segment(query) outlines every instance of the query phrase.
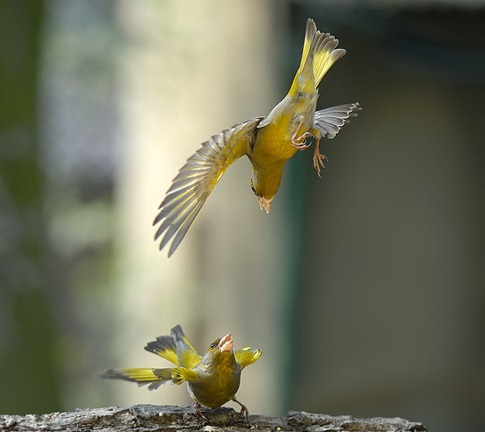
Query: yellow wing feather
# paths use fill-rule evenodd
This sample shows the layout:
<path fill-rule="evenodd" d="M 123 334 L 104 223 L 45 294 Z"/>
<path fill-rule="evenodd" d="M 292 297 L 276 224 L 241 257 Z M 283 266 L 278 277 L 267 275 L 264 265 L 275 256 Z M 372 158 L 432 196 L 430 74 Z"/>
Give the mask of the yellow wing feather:
<path fill-rule="evenodd" d="M 154 341 L 149 342 L 145 347 L 146 351 L 153 353 L 169 361 L 178 366 L 178 359 L 176 350 L 176 346 L 174 340 L 172 336 L 160 336 Z"/>
<path fill-rule="evenodd" d="M 202 357 L 193 346 L 185 335 L 181 326 L 178 325 L 171 329 L 171 335 L 175 343 L 178 361 L 178 365 L 189 369 L 194 368 L 202 361 Z"/>
<path fill-rule="evenodd" d="M 154 341 L 149 342 L 145 347 L 146 350 L 168 360 L 177 366 L 180 366 L 188 368 L 193 368 L 199 364 L 202 358 L 197 352 L 185 335 L 181 326 L 177 325 L 171 329 L 171 335 L 160 336 Z"/>
<path fill-rule="evenodd" d="M 185 236 L 212 190 L 229 166 L 235 161 L 248 152 L 249 147 L 254 141 L 256 128 L 262 117 L 258 117 L 246 121 L 222 132 L 204 143 L 200 149 L 190 157 L 174 179 L 171 186 L 159 208 L 159 212 L 153 224 L 160 225 L 155 235 L 155 240 L 162 236 L 159 248 L 162 249 L 171 241 L 168 255 L 171 256 Z"/>
<path fill-rule="evenodd" d="M 252 349 L 246 346 L 246 348 L 234 352 L 234 354 L 236 361 L 241 367 L 242 369 L 251 364 L 257 361 L 262 354 L 262 350 L 256 349 Z"/>

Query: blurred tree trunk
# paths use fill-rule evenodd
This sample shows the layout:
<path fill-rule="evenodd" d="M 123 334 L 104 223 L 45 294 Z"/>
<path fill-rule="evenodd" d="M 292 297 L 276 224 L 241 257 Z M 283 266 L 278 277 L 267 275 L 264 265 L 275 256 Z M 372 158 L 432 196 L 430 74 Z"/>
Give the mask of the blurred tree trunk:
<path fill-rule="evenodd" d="M 43 17 L 43 2 L 10 0 L 0 2 L 0 204 L 1 208 L 0 233 L 0 407 L 3 412 L 26 412 L 37 413 L 59 409 L 59 393 L 55 370 L 52 317 L 49 310 L 47 295 L 50 279 L 44 265 L 46 261 L 45 225 L 42 211 L 43 174 L 39 165 L 39 146 L 37 130 L 37 85 L 40 31 Z"/>

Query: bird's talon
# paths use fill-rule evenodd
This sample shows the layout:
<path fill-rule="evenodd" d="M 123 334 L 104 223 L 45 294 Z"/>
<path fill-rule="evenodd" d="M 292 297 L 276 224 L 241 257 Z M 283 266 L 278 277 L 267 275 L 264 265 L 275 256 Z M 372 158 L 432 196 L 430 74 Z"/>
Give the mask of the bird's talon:
<path fill-rule="evenodd" d="M 303 141 L 304 142 L 299 142 L 295 140 L 292 140 L 292 146 L 297 149 L 300 150 L 304 150 L 308 148 L 312 144 L 307 144 Z"/>
<path fill-rule="evenodd" d="M 319 153 L 315 153 L 313 159 L 313 163 L 314 167 L 317 171 L 318 176 L 321 178 L 321 170 L 320 166 L 325 169 L 324 160 L 328 160 L 327 156 Z"/>
<path fill-rule="evenodd" d="M 301 126 L 301 124 L 300 124 L 293 134 L 291 138 L 291 142 L 293 146 L 294 147 L 300 150 L 303 150 L 309 147 L 312 144 L 306 144 L 305 142 L 306 138 L 314 137 L 313 136 L 310 132 L 306 132 L 299 136 L 297 136 L 297 134 Z"/>
<path fill-rule="evenodd" d="M 207 416 L 200 410 L 201 405 L 197 403 L 196 402 L 194 406 L 195 416 L 204 420 L 208 422 L 209 422 L 209 420 Z"/>
<path fill-rule="evenodd" d="M 247 408 L 243 405 L 242 405 L 240 413 L 244 416 L 247 422 L 250 423 L 249 418 L 249 412 Z"/>

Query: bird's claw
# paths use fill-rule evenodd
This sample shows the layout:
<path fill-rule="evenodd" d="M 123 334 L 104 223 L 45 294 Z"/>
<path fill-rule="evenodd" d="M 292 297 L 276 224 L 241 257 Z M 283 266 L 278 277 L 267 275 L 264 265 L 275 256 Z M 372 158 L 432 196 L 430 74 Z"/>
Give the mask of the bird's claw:
<path fill-rule="evenodd" d="M 306 138 L 309 138 L 314 136 L 310 132 L 306 132 L 301 135 L 297 137 L 296 135 L 297 131 L 295 131 L 295 132 L 291 138 L 291 142 L 293 147 L 297 148 L 299 150 L 303 150 L 309 147 L 312 144 L 306 144 L 305 142 Z"/>
<path fill-rule="evenodd" d="M 312 144 L 307 144 L 305 143 L 305 139 L 313 136 L 310 132 L 306 132 L 300 135 L 298 135 L 301 127 L 304 121 L 304 116 L 300 115 L 299 119 L 299 123 L 297 127 L 293 133 L 291 137 L 291 142 L 293 147 L 299 150 L 303 150 L 309 147 Z"/>
<path fill-rule="evenodd" d="M 328 160 L 327 156 L 319 153 L 315 151 L 313 158 L 313 165 L 316 170 L 319 177 L 321 178 L 321 168 L 325 168 L 324 163 L 325 160 Z"/>
<path fill-rule="evenodd" d="M 304 150 L 311 146 L 311 142 L 310 144 L 306 144 L 304 140 L 302 141 L 292 140 L 292 146 L 297 149 L 300 150 Z"/>
<path fill-rule="evenodd" d="M 241 409 L 240 413 L 244 416 L 248 424 L 249 422 L 250 424 L 249 417 L 249 412 L 246 406 L 245 406 L 241 404 Z"/>
<path fill-rule="evenodd" d="M 239 404 L 241 408 L 240 412 L 244 417 L 249 425 L 250 422 L 249 419 L 249 412 L 246 406 L 240 402 L 234 397 L 231 399 L 238 404 Z"/>
<path fill-rule="evenodd" d="M 194 407 L 195 415 L 195 416 L 200 418 L 206 421 L 207 422 L 209 422 L 209 418 L 200 410 L 201 406 L 199 403 L 195 403 Z"/>

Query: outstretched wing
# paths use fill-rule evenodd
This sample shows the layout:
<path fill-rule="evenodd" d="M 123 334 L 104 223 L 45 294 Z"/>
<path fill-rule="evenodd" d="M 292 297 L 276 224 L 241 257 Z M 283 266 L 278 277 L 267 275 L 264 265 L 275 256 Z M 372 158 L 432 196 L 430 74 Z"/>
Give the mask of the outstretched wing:
<path fill-rule="evenodd" d="M 177 366 L 178 366 L 178 361 L 175 342 L 172 336 L 160 336 L 154 341 L 149 342 L 145 347 L 145 350 L 160 356 L 168 360 Z"/>
<path fill-rule="evenodd" d="M 350 121 L 350 117 L 354 117 L 357 116 L 357 111 L 361 110 L 359 103 L 350 103 L 328 108 L 315 112 L 313 123 L 314 127 L 320 131 L 323 138 L 333 139 L 343 126 Z"/>
<path fill-rule="evenodd" d="M 258 360 L 262 354 L 262 350 L 254 349 L 248 347 L 241 350 L 235 351 L 234 354 L 236 361 L 241 367 L 242 369 Z"/>
<path fill-rule="evenodd" d="M 185 335 L 181 326 L 177 325 L 171 329 L 171 335 L 160 336 L 154 341 L 148 342 L 144 349 L 168 360 L 177 366 L 192 368 L 199 364 L 202 358 L 197 352 Z"/>
<path fill-rule="evenodd" d="M 172 240 L 168 255 L 170 257 L 180 244 L 212 190 L 229 166 L 236 160 L 247 153 L 249 147 L 254 141 L 256 133 L 256 128 L 263 117 L 255 117 L 224 131 L 202 144 L 201 148 L 188 159 L 185 164 L 179 171 L 159 208 L 159 212 L 152 225 L 160 224 L 155 235 L 155 240 L 162 236 L 159 248 L 162 249 Z"/>
<path fill-rule="evenodd" d="M 171 329 L 171 334 L 173 338 L 176 348 L 176 352 L 178 361 L 178 365 L 189 369 L 194 368 L 201 362 L 202 358 L 193 346 L 189 341 L 185 335 L 181 326 L 178 325 Z"/>

